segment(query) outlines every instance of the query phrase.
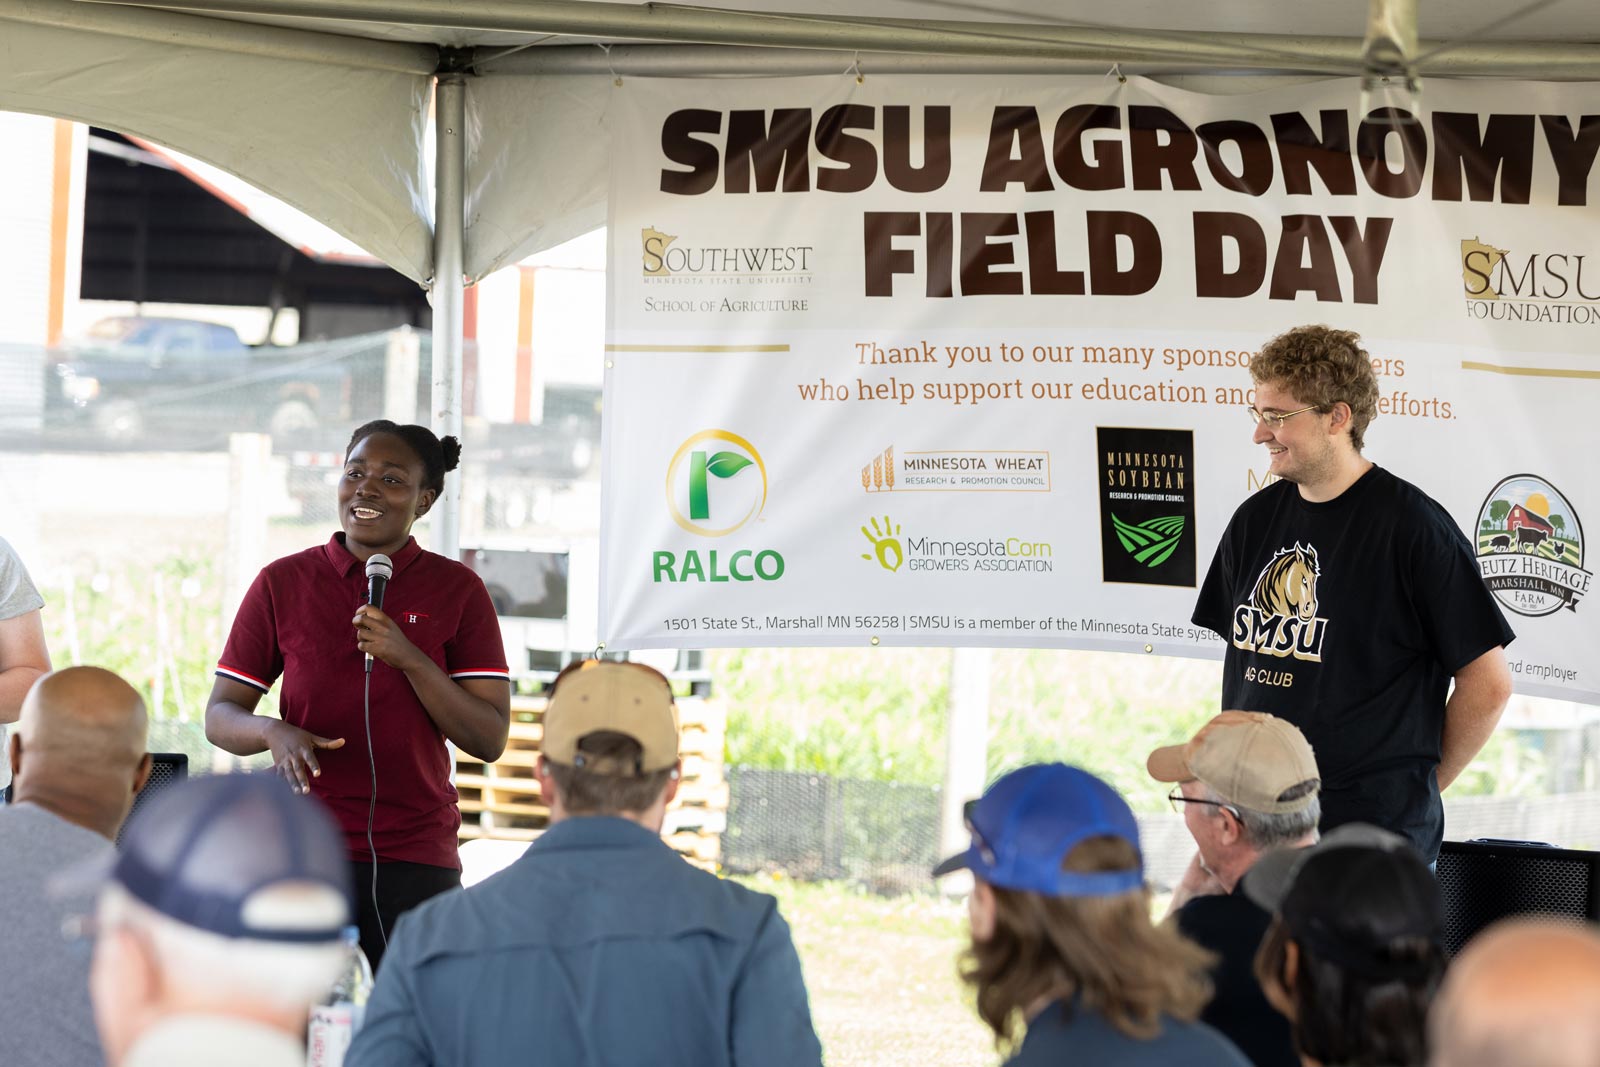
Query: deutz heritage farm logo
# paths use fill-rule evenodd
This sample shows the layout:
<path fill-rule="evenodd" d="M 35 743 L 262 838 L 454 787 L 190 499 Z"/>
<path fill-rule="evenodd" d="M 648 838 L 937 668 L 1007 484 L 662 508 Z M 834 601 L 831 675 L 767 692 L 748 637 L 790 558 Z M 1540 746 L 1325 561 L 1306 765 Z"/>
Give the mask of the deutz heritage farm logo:
<path fill-rule="evenodd" d="M 1320 566 L 1315 546 L 1296 542 L 1293 546 L 1279 549 L 1265 566 L 1254 585 L 1249 603 L 1239 605 L 1235 611 L 1231 636 L 1233 645 L 1241 650 L 1314 662 L 1321 662 L 1321 650 L 1328 620 L 1318 616 L 1317 582 L 1320 576 Z"/>
<path fill-rule="evenodd" d="M 1581 523 L 1569 500 L 1548 481 L 1528 473 L 1507 477 L 1493 488 L 1480 509 L 1475 541 L 1479 566 L 1486 585 L 1504 606 L 1521 615 L 1535 617 L 1553 614 L 1562 608 L 1575 612 L 1579 599 L 1588 592 L 1592 574 L 1582 568 L 1584 545 Z"/>
<path fill-rule="evenodd" d="M 667 465 L 665 485 L 667 509 L 677 526 L 693 536 L 720 539 L 736 533 L 761 516 L 768 497 L 768 471 L 762 455 L 750 441 L 733 431 L 715 428 L 698 431 L 680 443 Z M 689 549 L 681 553 L 663 549 L 653 552 L 653 573 L 655 582 L 776 580 L 783 575 L 784 560 L 776 550 L 728 547 L 724 549 Z"/>
<path fill-rule="evenodd" d="M 1520 252 L 1487 244 L 1476 237 L 1460 240 L 1460 257 L 1466 314 L 1472 319 L 1542 323 L 1600 323 L 1600 273 L 1591 265 L 1588 279 L 1584 278 L 1587 253 L 1573 250 Z"/>
<path fill-rule="evenodd" d="M 1104 582 L 1189 587 L 1196 585 L 1196 556 L 1194 530 L 1193 433 L 1189 430 L 1099 427 L 1096 432 L 1099 469 L 1102 573 Z"/>

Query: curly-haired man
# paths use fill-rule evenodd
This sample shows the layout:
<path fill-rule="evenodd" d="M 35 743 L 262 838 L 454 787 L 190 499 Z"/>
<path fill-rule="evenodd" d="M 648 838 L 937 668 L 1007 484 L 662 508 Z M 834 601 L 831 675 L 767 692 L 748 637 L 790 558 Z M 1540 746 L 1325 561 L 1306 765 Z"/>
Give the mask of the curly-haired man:
<path fill-rule="evenodd" d="M 1275 482 L 1241 503 L 1224 532 L 1198 598 L 1192 621 L 1218 633 L 1226 643 L 1221 707 L 1268 712 L 1296 724 L 1310 741 L 1322 772 L 1323 831 L 1353 821 L 1371 822 L 1407 836 L 1432 861 L 1444 834 L 1440 792 L 1458 776 L 1490 736 L 1510 695 L 1511 679 L 1502 648 L 1515 637 L 1482 580 L 1470 544 L 1445 509 L 1416 487 L 1363 457 L 1364 432 L 1377 412 L 1378 387 L 1370 359 L 1354 332 L 1304 325 L 1273 339 L 1252 359 L 1254 442 L 1266 448 Z"/>

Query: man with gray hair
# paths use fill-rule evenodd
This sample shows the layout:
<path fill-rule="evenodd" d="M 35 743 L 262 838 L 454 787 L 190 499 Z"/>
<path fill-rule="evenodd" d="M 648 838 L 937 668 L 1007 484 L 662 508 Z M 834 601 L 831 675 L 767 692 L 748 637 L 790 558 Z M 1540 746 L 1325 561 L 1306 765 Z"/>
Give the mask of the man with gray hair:
<path fill-rule="evenodd" d="M 1590 926 L 1544 917 L 1522 917 L 1501 921 L 1471 940 L 1451 966 L 1429 1016 L 1431 1067 L 1591 1067 L 1600 1062 L 1600 933 Z"/>
<path fill-rule="evenodd" d="M 33 1067 L 99 1067 L 102 1061 L 87 990 L 88 955 L 63 938 L 63 920 L 85 911 L 90 901 L 64 893 L 54 881 L 63 871 L 112 853 L 112 842 L 149 774 L 146 709 L 140 695 L 116 674 L 96 667 L 71 667 L 39 678 L 23 701 L 18 729 L 9 736 L 8 759 L 12 774 L 13 803 L 0 809 L 0 904 L 6 916 L 0 936 L 0 970 L 7 988 L 0 996 L 0 1059 Z"/>
<path fill-rule="evenodd" d="M 1171 916 L 1183 934 L 1219 956 L 1213 975 L 1216 993 L 1200 1018 L 1234 1041 L 1257 1067 L 1298 1067 L 1299 1061 L 1286 1020 L 1268 1004 L 1254 975 L 1252 964 L 1271 917 L 1244 894 L 1239 881 L 1266 851 L 1310 845 L 1318 839 L 1320 777 L 1312 749 L 1296 726 L 1271 715 L 1227 710 L 1206 723 L 1189 742 L 1154 750 L 1146 767 L 1155 780 L 1179 784 L 1169 798 L 1183 816 L 1198 852 L 1174 895 Z"/>
<path fill-rule="evenodd" d="M 350 877 L 342 836 L 318 801 L 295 795 L 286 783 L 266 774 L 207 776 L 167 788 L 145 805 L 129 826 L 98 906 L 98 930 L 90 982 L 96 1017 L 109 1067 L 304 1067 L 306 1027 L 310 1006 L 325 997 L 350 958 L 343 935 L 351 919 Z"/>

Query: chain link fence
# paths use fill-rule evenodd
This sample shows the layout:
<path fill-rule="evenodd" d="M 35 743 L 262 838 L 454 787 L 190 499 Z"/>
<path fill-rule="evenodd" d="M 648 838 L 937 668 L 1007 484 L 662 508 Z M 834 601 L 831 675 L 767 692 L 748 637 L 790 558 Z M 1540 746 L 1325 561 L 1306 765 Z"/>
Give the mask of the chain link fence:
<path fill-rule="evenodd" d="M 726 768 L 730 786 L 730 805 L 723 843 L 724 868 L 738 874 L 779 871 L 800 881 L 847 880 L 878 892 L 895 893 L 928 889 L 930 869 L 938 861 L 940 789 L 933 787 L 739 766 Z"/>

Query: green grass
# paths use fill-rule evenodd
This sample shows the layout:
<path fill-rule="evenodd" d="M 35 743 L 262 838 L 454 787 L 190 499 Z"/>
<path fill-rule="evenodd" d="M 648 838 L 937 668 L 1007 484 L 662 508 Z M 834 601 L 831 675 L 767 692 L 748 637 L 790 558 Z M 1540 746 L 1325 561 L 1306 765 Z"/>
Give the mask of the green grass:
<path fill-rule="evenodd" d="M 969 994 L 957 974 L 957 960 L 967 941 L 965 904 L 928 894 L 884 898 L 838 883 L 796 883 L 786 879 L 758 876 L 736 879 L 754 889 L 774 895 L 790 925 L 805 973 L 813 1018 L 829 1067 L 991 1067 L 1000 1060 L 989 1033 L 974 1012 Z"/>

